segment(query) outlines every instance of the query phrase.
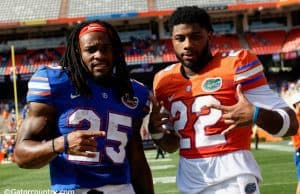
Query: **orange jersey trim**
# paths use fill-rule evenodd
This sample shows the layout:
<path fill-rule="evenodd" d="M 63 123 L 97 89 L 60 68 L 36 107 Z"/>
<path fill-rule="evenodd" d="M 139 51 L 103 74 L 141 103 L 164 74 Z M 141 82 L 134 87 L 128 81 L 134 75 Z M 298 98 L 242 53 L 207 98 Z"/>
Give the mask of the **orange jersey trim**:
<path fill-rule="evenodd" d="M 216 54 L 211 62 L 206 65 L 203 69 L 194 76 L 189 79 L 184 78 L 180 71 L 181 64 L 179 63 L 169 66 L 157 73 L 154 78 L 153 88 L 154 94 L 159 101 L 163 101 L 166 109 L 170 111 L 173 116 L 178 116 L 179 119 L 174 122 L 174 126 L 181 136 L 181 146 L 180 153 L 183 157 L 190 158 L 208 157 L 220 155 L 238 150 L 249 150 L 251 141 L 251 126 L 235 129 L 234 131 L 223 137 L 219 134 L 228 127 L 222 118 L 222 114 L 215 109 L 210 109 L 206 107 L 211 103 L 217 103 L 228 106 L 233 105 L 237 103 L 236 90 L 236 85 L 241 84 L 244 91 L 258 87 L 267 84 L 262 65 L 256 56 L 246 50 L 241 51 L 229 53 L 226 55 L 219 53 Z"/>

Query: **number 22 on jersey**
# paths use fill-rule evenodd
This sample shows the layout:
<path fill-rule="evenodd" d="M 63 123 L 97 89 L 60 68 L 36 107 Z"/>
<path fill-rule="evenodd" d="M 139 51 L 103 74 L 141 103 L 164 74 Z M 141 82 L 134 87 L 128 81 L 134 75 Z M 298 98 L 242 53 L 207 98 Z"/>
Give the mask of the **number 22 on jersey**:
<path fill-rule="evenodd" d="M 216 109 L 210 108 L 207 114 L 199 114 L 199 115 L 193 125 L 194 132 L 194 136 L 182 137 L 180 141 L 180 149 L 190 149 L 193 147 L 199 148 L 218 145 L 226 143 L 225 136 L 221 134 L 207 135 L 205 131 L 206 127 L 214 125 L 221 119 L 222 115 L 222 111 Z M 171 113 L 174 118 L 179 112 L 179 119 L 174 122 L 174 129 L 180 133 L 185 127 L 189 119 L 189 114 L 197 114 L 201 111 L 201 109 L 205 107 L 209 104 L 220 104 L 220 101 L 213 96 L 210 95 L 206 96 L 199 96 L 195 98 L 191 105 L 191 110 L 188 110 L 188 106 L 181 101 L 176 101 L 172 103 L 171 108 Z M 195 142 L 194 146 L 191 145 L 191 142 Z"/>

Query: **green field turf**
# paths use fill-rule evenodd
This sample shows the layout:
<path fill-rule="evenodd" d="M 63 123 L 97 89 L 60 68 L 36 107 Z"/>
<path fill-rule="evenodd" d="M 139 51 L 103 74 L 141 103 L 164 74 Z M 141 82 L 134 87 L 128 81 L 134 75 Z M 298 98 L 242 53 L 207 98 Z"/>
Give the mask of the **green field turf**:
<path fill-rule="evenodd" d="M 260 149 L 258 150 L 252 150 L 262 170 L 264 181 L 260 186 L 261 194 L 294 194 L 297 182 L 295 169 L 293 161 L 293 154 L 289 151 L 277 151 Z M 48 167 L 37 170 L 30 170 L 20 169 L 14 164 L 2 164 L 0 167 L 0 194 L 4 193 L 5 189 L 15 189 L 16 191 L 21 189 L 25 190 L 28 189 L 45 190 L 49 188 L 49 180 Z M 175 179 L 178 154 L 167 154 L 165 159 L 161 159 L 155 160 L 156 150 L 145 151 L 153 174 L 156 194 L 178 194 L 175 184 Z"/>

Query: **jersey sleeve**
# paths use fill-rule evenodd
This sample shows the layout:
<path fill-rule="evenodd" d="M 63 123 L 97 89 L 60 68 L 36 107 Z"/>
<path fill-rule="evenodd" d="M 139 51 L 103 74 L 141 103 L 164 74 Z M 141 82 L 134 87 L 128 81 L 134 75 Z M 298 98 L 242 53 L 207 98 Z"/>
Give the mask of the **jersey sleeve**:
<path fill-rule="evenodd" d="M 288 104 L 280 97 L 278 93 L 274 92 L 268 85 L 263 85 L 265 86 L 258 87 L 245 91 L 244 94 L 250 103 L 256 106 L 264 108 L 270 110 L 278 109 L 286 107 L 288 107 Z"/>
<path fill-rule="evenodd" d="M 237 84 L 241 84 L 244 91 L 258 87 L 267 84 L 267 82 L 264 72 L 263 66 L 259 59 L 252 53 L 247 50 L 242 50 L 236 53 L 237 60 L 235 64 L 234 81 Z"/>
<path fill-rule="evenodd" d="M 162 81 L 163 75 L 163 71 L 161 71 L 156 74 L 155 74 L 153 82 L 153 94 L 159 102 L 163 101 L 165 106 L 167 103 L 167 102 L 164 96 L 163 92 L 164 92 L 163 88 L 164 83 Z"/>
<path fill-rule="evenodd" d="M 153 81 L 153 92 L 156 97 L 160 94 L 160 89 L 162 85 L 163 85 L 161 81 L 162 81 L 163 75 L 162 70 L 156 74 L 155 75 Z"/>
<path fill-rule="evenodd" d="M 164 106 L 168 107 L 169 105 L 168 97 L 168 93 L 172 93 L 170 91 L 170 83 L 172 83 L 172 86 L 177 87 L 176 83 L 173 82 L 173 80 L 176 76 L 176 72 L 177 64 L 173 64 L 173 65 L 168 66 L 156 73 L 154 77 L 153 86 L 153 91 L 154 95 L 159 102 L 163 100 Z"/>
<path fill-rule="evenodd" d="M 135 93 L 134 96 L 137 97 L 138 101 L 138 110 L 136 114 L 135 113 L 135 118 L 137 119 L 141 119 L 143 118 L 149 113 L 150 109 L 150 97 L 151 93 L 149 89 L 143 84 L 135 80 L 132 80 L 133 88 Z"/>
<path fill-rule="evenodd" d="M 33 75 L 28 83 L 28 88 L 27 99 L 26 97 L 27 102 L 40 102 L 44 103 L 51 104 L 51 90 L 46 66 L 42 66 L 38 68 L 38 69 Z"/>

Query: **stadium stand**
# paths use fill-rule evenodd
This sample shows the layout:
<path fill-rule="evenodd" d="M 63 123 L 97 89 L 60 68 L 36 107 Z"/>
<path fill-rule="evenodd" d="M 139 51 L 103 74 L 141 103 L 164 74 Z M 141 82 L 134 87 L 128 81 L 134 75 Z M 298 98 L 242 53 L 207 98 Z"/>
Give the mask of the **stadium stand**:
<path fill-rule="evenodd" d="M 289 32 L 288 32 L 285 43 L 284 44 L 282 48 L 282 52 L 289 52 L 293 51 L 300 50 L 300 28 L 297 28 L 293 29 Z"/>
<path fill-rule="evenodd" d="M 151 33 L 150 30 L 134 30 L 136 31 L 131 31 L 119 32 L 119 34 L 121 41 L 125 43 L 133 41 L 132 40 L 132 38 L 140 39 L 144 40 L 150 37 L 151 37 Z"/>
<path fill-rule="evenodd" d="M 84 0 L 86 1 L 78 0 L 69 0 L 69 4 L 68 15 L 69 17 L 84 16 L 102 15 L 115 14 L 122 14 L 126 13 L 135 12 L 148 11 L 148 9 L 147 0 L 100 0 L 102 1 L 96 0 Z"/>
<path fill-rule="evenodd" d="M 0 22 L 17 22 L 29 20 L 51 19 L 59 17 L 59 13 L 60 9 L 61 1 L 56 0 L 54 1 L 30 0 L 19 0 L 9 1 L 1 0 L 0 13 Z"/>
<path fill-rule="evenodd" d="M 246 33 L 246 38 L 250 47 L 253 51 L 255 53 L 260 55 L 265 54 L 280 53 L 281 51 L 282 46 L 285 40 L 286 34 L 287 33 L 283 30 L 278 30 L 274 31 L 254 32 L 250 32 Z"/>
<path fill-rule="evenodd" d="M 45 64 L 56 63 L 64 50 L 65 40 L 64 38 L 49 38 L 47 39 L 40 39 L 22 40 L 8 41 L 7 45 L 13 44 L 17 45 L 17 48 L 26 48 L 26 53 L 16 55 L 16 64 L 19 66 L 18 73 L 33 73 L 40 64 Z M 149 42 L 150 31 L 145 31 L 148 36 L 141 35 L 137 38 L 126 36 L 123 41 L 126 58 L 129 65 L 158 63 L 165 62 L 174 62 L 177 60 L 172 51 L 171 39 L 165 39 L 159 40 L 158 51 L 154 52 L 151 47 L 154 43 Z M 300 29 L 295 29 L 287 33 L 283 30 L 256 32 L 249 32 L 245 34 L 246 39 L 250 47 L 255 54 L 262 55 L 295 51 L 299 50 L 299 43 L 300 39 L 299 37 Z M 214 34 L 211 46 L 215 54 L 216 51 L 223 52 L 227 52 L 231 50 L 238 50 L 246 47 L 241 44 L 240 39 L 237 34 Z M 9 75 L 10 71 L 11 61 L 0 60 L 2 61 L 2 66 L 0 66 L 0 75 Z M 31 57 L 33 51 L 40 52 L 46 51 L 49 50 L 60 50 L 56 52 L 61 54 L 51 54 L 50 59 L 48 53 L 41 53 L 36 57 Z M 40 60 L 39 56 L 46 56 L 47 60 Z M 3 57 L 1 58 L 5 59 L 8 57 Z"/>
<path fill-rule="evenodd" d="M 34 49 L 39 49 L 52 48 L 56 48 L 62 46 L 64 46 L 66 43 L 66 38 L 64 37 L 57 37 L 53 38 L 44 38 L 34 39 L 20 40 L 16 40 L 6 41 L 8 42 L 4 45 L 10 46 L 8 45 L 15 45 L 15 48 L 19 48 Z"/>
<path fill-rule="evenodd" d="M 214 35 L 212 40 L 212 44 L 211 46 L 213 50 L 217 50 L 221 52 L 226 52 L 232 50 L 238 50 L 242 48 L 243 48 L 237 35 L 235 34 L 225 34 L 223 35 Z"/>
<path fill-rule="evenodd" d="M 35 72 L 35 71 L 39 66 L 43 64 L 46 65 L 59 63 L 58 62 L 61 57 L 64 51 L 64 47 L 59 47 L 61 48 L 48 48 L 32 50 L 27 50 L 22 53 L 18 53 L 15 58 L 16 72 L 19 74 L 27 74 Z M 7 65 L 0 67 L 0 73 L 3 75 L 10 75 L 12 71 L 12 65 L 11 58 L 7 61 Z"/>
<path fill-rule="evenodd" d="M 188 0 L 184 1 L 172 0 L 164 1 L 166 0 L 157 0 L 156 3 L 156 7 L 158 10 L 173 9 L 180 6 L 189 5 L 196 5 L 200 7 L 221 7 L 236 3 L 236 1 L 234 0 L 225 0 L 221 1 L 217 0 L 209 0 L 211 1 L 203 0 Z"/>
<path fill-rule="evenodd" d="M 77 0 L 63 0 L 59 1 L 41 0 L 22 0 L 8 1 L 0 0 L 1 4 L 0 11 L 0 81 L 5 82 L 11 74 L 10 46 L 14 44 L 16 51 L 16 59 L 17 73 L 20 75 L 33 73 L 40 64 L 56 64 L 63 52 L 66 43 L 64 30 L 68 29 L 75 23 L 85 20 L 98 19 L 109 20 L 119 31 L 125 50 L 126 60 L 131 68 L 143 66 L 150 64 L 163 64 L 177 61 L 172 51 L 172 45 L 166 25 L 168 14 L 178 6 L 189 5 L 196 5 L 208 9 L 212 14 L 212 19 L 215 31 L 211 47 L 215 51 L 225 52 L 242 48 L 249 48 L 260 56 L 275 60 L 270 62 L 262 58 L 266 66 L 276 63 L 282 63 L 286 59 L 299 59 L 300 42 L 300 19 L 300 3 L 293 1 L 283 3 L 279 0 L 226 0 L 222 1 L 216 0 L 189 0 L 185 1 L 171 0 L 87 0 L 83 1 Z M 276 18 L 280 18 L 283 22 L 276 23 Z M 5 40 L 6 35 L 11 38 Z M 36 35 L 30 35 L 33 31 Z M 299 69 L 297 65 L 292 66 Z M 17 35 L 15 39 L 12 35 Z M 152 39 L 153 35 L 157 37 Z"/>

